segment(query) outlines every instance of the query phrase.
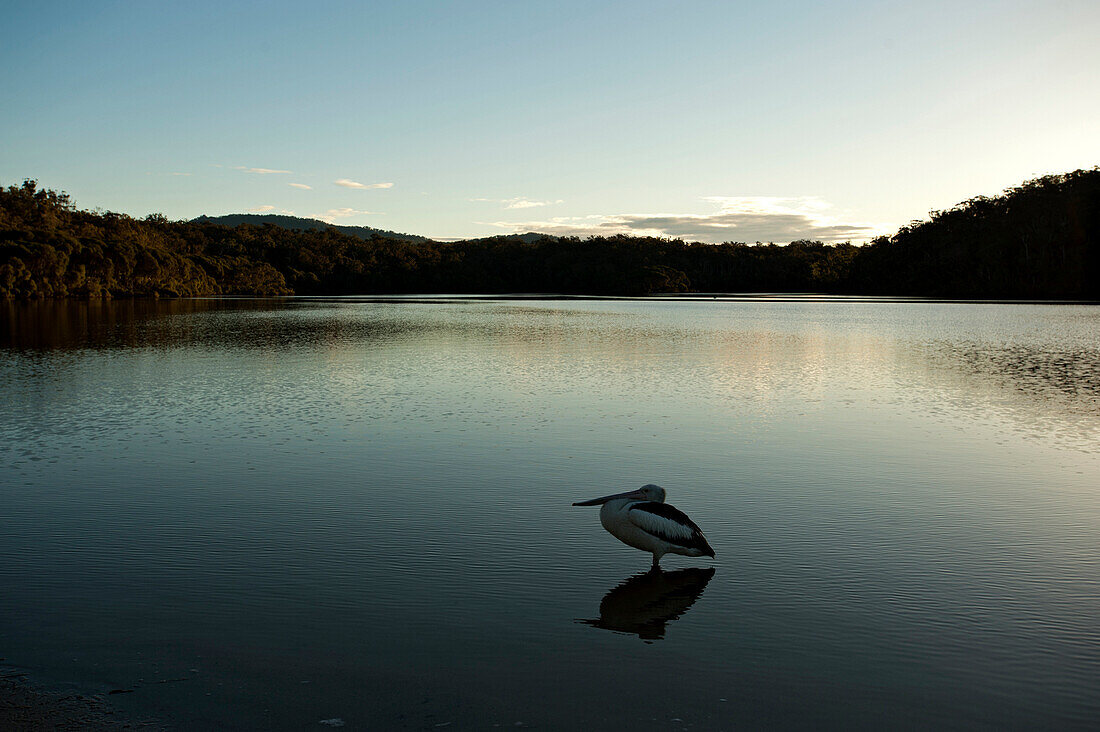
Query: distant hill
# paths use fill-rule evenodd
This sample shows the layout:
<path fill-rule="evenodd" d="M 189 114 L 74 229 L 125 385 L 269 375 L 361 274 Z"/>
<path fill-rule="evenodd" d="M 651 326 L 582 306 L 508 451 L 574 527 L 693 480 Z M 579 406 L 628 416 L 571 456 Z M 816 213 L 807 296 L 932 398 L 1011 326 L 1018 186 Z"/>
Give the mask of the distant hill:
<path fill-rule="evenodd" d="M 261 225 L 270 224 L 292 231 L 306 231 L 334 229 L 363 240 L 368 240 L 375 236 L 417 243 L 425 243 L 436 241 L 428 237 L 363 226 L 336 225 L 320 220 L 286 215 L 264 214 L 231 214 L 219 216 L 200 216 L 190 221 L 197 223 L 210 223 L 232 227 L 242 224 Z M 533 232 L 454 240 L 446 239 L 454 243 L 463 242 L 480 242 L 487 241 L 532 243 L 545 239 L 557 239 L 557 237 Z"/>
<path fill-rule="evenodd" d="M 491 242 L 505 242 L 530 244 L 544 240 L 557 240 L 560 238 L 552 235 L 531 232 L 520 234 L 499 235 L 458 240 L 454 243 Z"/>
<path fill-rule="evenodd" d="M 321 220 L 284 215 L 268 214 L 231 214 L 219 216 L 199 216 L 191 221 L 198 223 L 212 223 L 231 227 L 243 224 L 260 225 L 271 224 L 284 229 L 296 231 L 325 230 L 331 228 L 360 239 L 368 240 L 377 235 L 382 237 L 418 243 L 423 243 L 433 241 L 427 237 L 364 226 L 334 225 Z"/>

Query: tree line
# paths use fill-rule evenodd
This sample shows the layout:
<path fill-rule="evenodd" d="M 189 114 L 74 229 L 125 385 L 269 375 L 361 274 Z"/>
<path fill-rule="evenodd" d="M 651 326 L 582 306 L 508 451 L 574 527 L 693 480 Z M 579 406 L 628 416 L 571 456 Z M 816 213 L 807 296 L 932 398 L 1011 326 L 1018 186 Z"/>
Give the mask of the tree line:
<path fill-rule="evenodd" d="M 550 292 L 568 294 L 641 295 L 662 292 L 812 292 L 994 298 L 1100 298 L 1100 168 L 1029 180 L 997 197 L 976 197 L 864 246 L 798 240 L 787 245 L 728 243 L 714 245 L 648 237 L 537 238 L 499 237 L 456 242 L 415 241 L 376 235 L 365 239 L 336 230 L 291 230 L 270 224 L 226 226 L 209 221 L 170 221 L 158 214 L 139 219 L 115 213 L 96 213 L 77 209 L 68 195 L 39 187 L 35 181 L 0 189 L 0 298 L 107 297 L 326 294 Z"/>

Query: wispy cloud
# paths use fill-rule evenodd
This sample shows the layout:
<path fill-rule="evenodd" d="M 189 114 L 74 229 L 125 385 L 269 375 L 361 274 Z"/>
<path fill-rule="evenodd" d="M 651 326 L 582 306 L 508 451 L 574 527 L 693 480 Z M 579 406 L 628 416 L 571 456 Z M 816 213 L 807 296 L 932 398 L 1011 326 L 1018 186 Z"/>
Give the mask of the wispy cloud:
<path fill-rule="evenodd" d="M 533 201 L 520 197 L 504 200 L 506 209 L 520 209 L 540 207 L 562 203 L 562 199 L 551 201 Z"/>
<path fill-rule="evenodd" d="M 507 199 L 473 198 L 468 200 L 475 202 L 485 202 L 498 203 L 503 204 L 504 209 L 520 209 L 540 207 L 564 203 L 562 199 L 541 201 L 531 200 L 524 197 L 515 197 Z"/>
<path fill-rule="evenodd" d="M 249 208 L 248 211 L 253 212 L 265 212 L 274 210 L 276 206 L 270 205 L 263 205 L 253 208 Z"/>
<path fill-rule="evenodd" d="M 327 221 L 361 215 L 378 215 L 381 213 L 364 210 L 358 210 L 351 208 L 336 208 L 330 209 L 324 213 L 317 216 L 317 218 Z"/>
<path fill-rule="evenodd" d="M 367 184 L 361 183 L 347 179 L 339 179 L 333 182 L 335 185 L 348 188 L 359 189 L 385 189 L 392 188 L 394 184 L 391 182 L 386 182 Z"/>
<path fill-rule="evenodd" d="M 293 171 L 276 169 L 258 168 L 242 166 L 235 166 L 235 169 L 250 173 L 263 175 L 274 174 L 289 174 Z"/>
<path fill-rule="evenodd" d="M 825 242 L 865 241 L 884 231 L 885 227 L 863 222 L 843 221 L 827 213 L 832 205 L 813 197 L 711 196 L 702 199 L 717 206 L 717 211 L 703 214 L 657 213 L 592 215 L 581 217 L 556 217 L 541 221 L 507 222 L 482 222 L 517 233 L 531 231 L 563 236 L 591 236 L 625 234 L 678 238 L 713 243 L 726 241 L 753 242 L 786 242 L 802 239 L 817 240 Z"/>
<path fill-rule="evenodd" d="M 292 187 L 304 190 L 312 190 L 312 187 L 306 184 L 298 183 L 289 183 L 288 185 Z"/>

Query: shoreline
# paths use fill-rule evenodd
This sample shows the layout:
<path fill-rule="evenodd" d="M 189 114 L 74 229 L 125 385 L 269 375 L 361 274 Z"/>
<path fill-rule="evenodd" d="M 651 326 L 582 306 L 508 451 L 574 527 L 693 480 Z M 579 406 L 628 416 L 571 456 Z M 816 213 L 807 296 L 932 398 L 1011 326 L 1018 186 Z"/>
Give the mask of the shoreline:
<path fill-rule="evenodd" d="M 407 303 L 422 304 L 491 301 L 598 301 L 673 302 L 806 303 L 876 304 L 881 303 L 919 304 L 1058 305 L 1100 305 L 1100 299 L 1058 297 L 1042 298 L 945 295 L 878 294 L 802 291 L 763 291 L 753 292 L 660 292 L 643 295 L 557 293 L 553 292 L 469 293 L 438 292 L 394 293 L 342 293 L 270 295 L 217 295 L 177 296 L 125 295 L 98 297 L 75 296 L 39 297 L 0 297 L 0 303 L 12 305 L 41 304 L 74 304 L 104 305 L 224 301 L 264 301 L 287 302 L 301 301 L 351 303 Z"/>

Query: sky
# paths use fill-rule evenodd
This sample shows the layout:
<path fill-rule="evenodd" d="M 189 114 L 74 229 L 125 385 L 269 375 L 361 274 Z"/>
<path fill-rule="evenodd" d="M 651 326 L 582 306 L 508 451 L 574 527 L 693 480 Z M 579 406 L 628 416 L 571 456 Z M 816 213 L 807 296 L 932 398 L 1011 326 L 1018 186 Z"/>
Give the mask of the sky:
<path fill-rule="evenodd" d="M 402 1 L 388 2 L 22 2 L 0 0 L 0 186 L 35 179 L 41 186 L 68 192 L 80 207 L 180 219 L 243 212 L 283 213 L 447 239 L 531 231 L 568 235 L 631 233 L 707 241 L 864 241 L 977 195 L 992 195 L 1032 177 L 1100 165 L 1100 4 L 1094 0 L 743 2 Z"/>

